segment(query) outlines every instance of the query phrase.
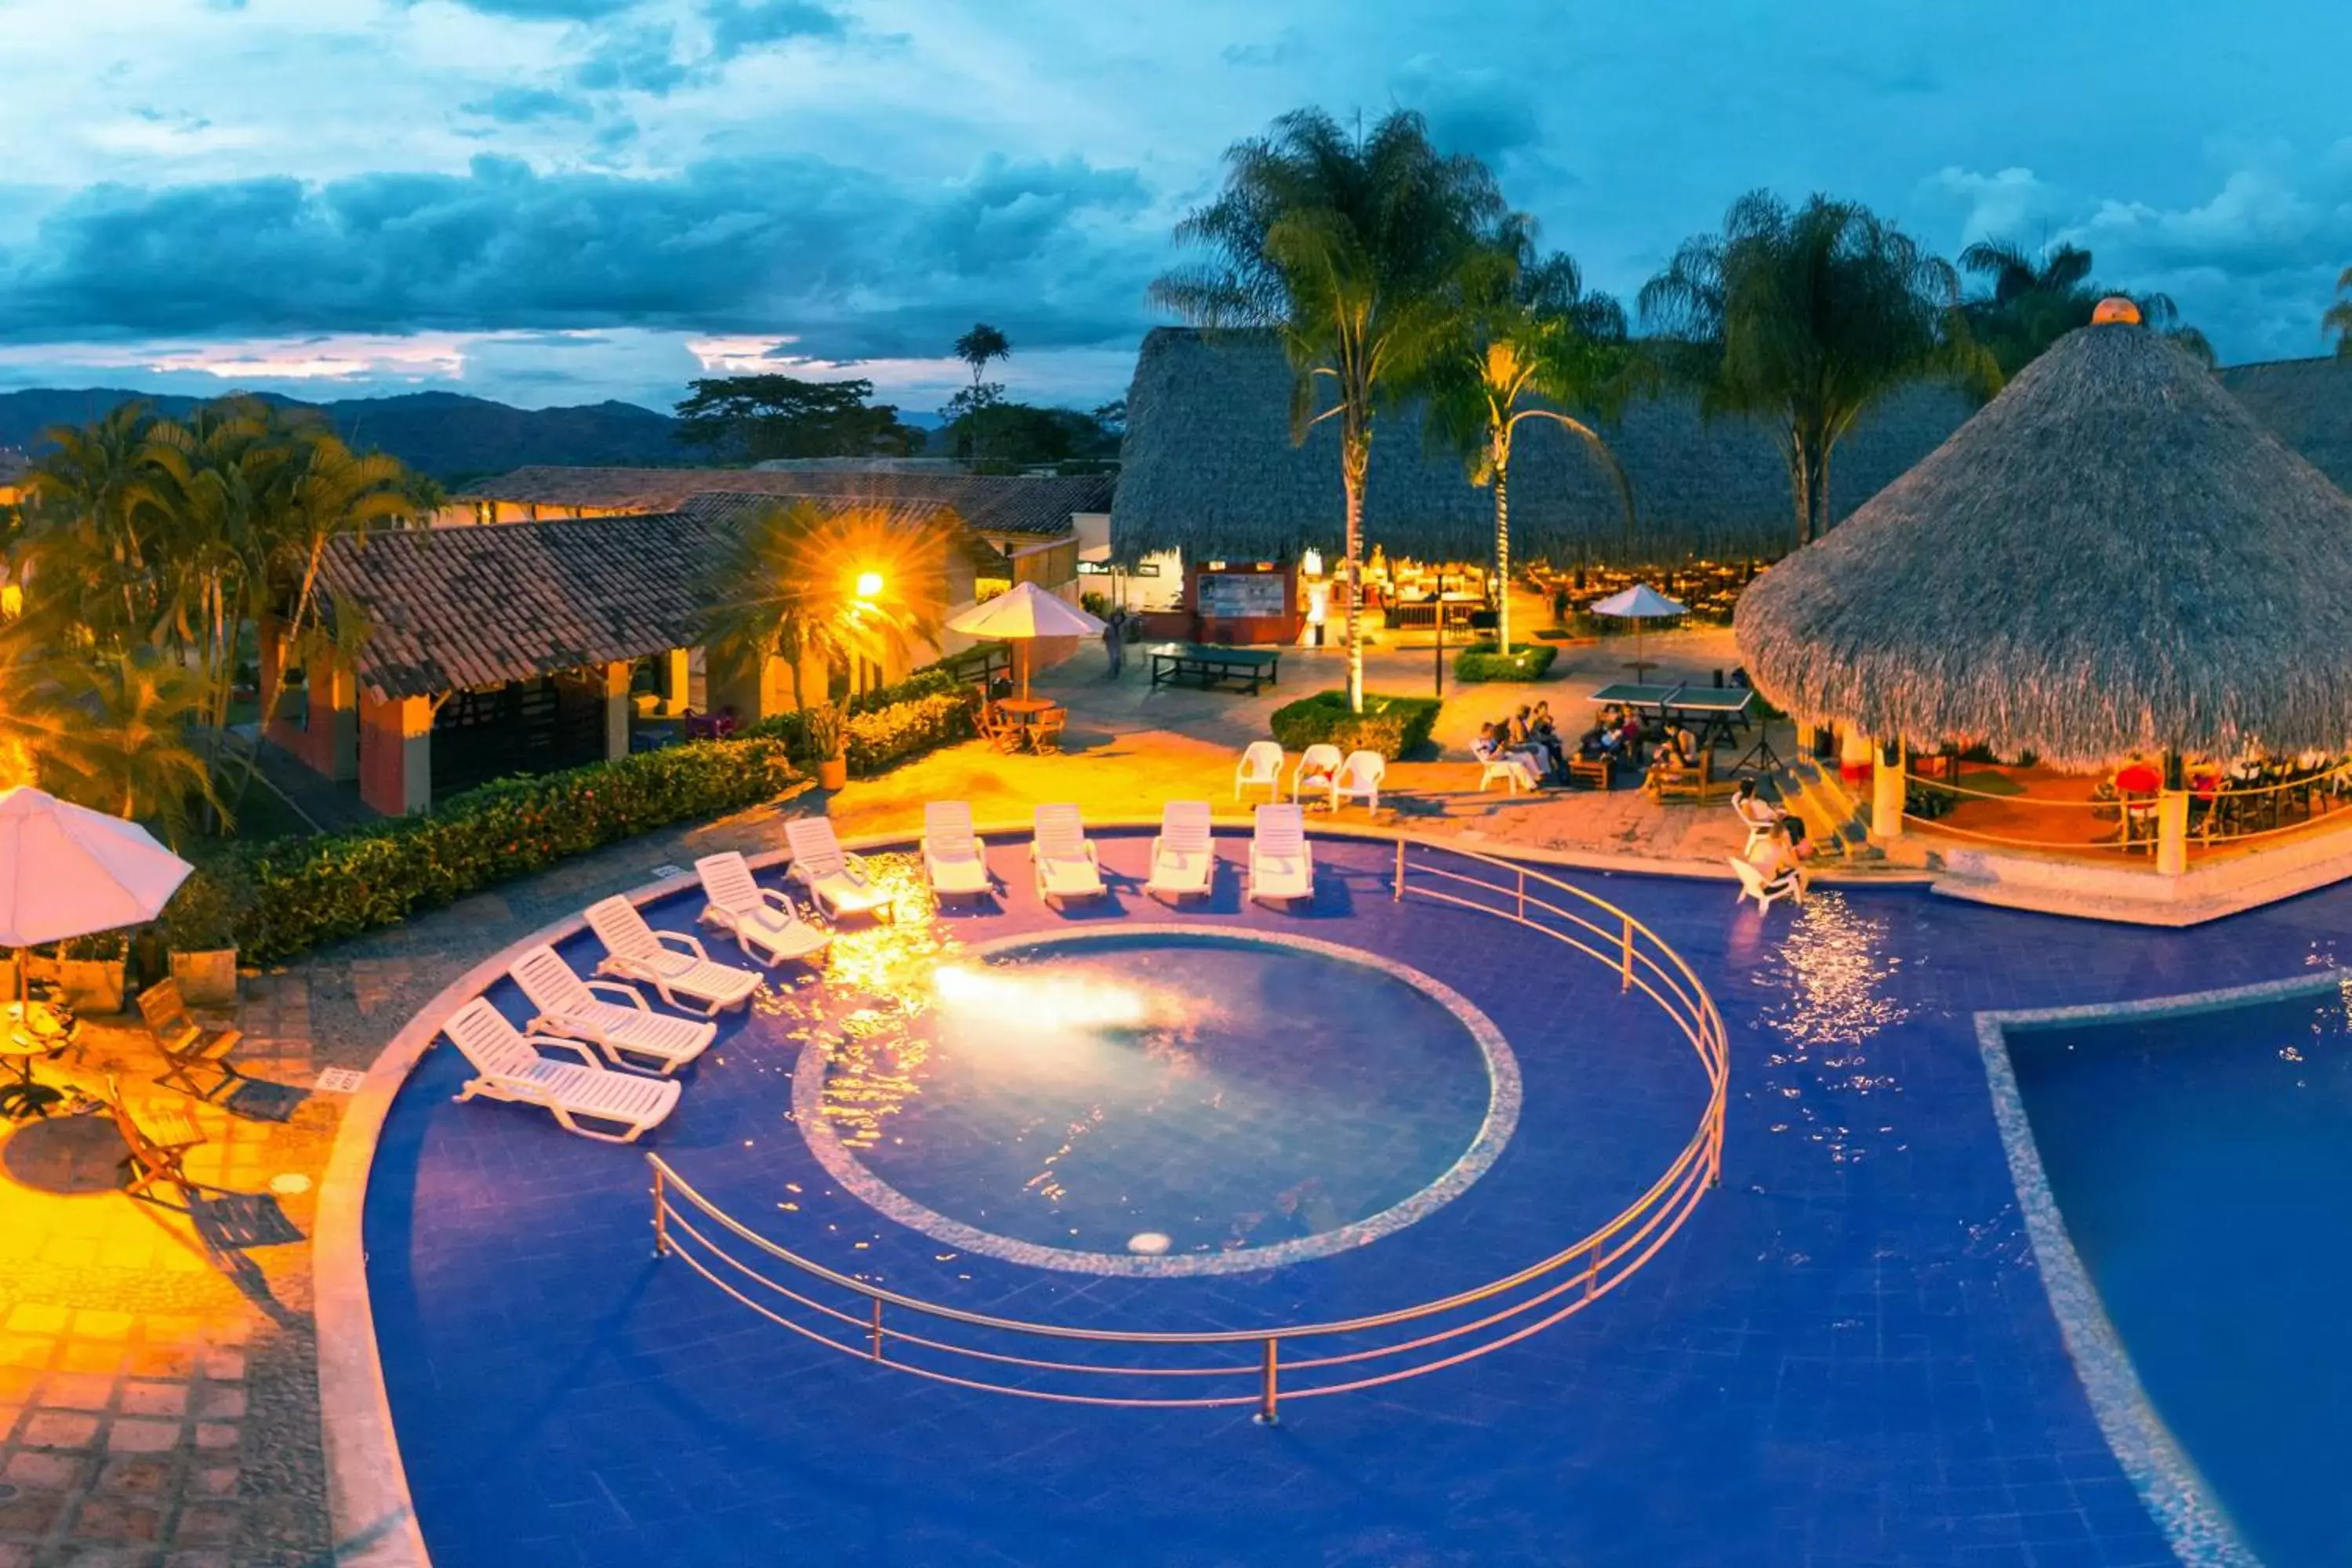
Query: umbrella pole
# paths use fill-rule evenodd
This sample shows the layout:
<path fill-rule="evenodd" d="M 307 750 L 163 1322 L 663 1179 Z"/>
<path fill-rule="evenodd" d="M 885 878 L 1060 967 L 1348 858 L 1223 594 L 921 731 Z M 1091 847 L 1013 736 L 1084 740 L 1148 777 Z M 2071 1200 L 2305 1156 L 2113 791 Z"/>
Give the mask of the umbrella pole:
<path fill-rule="evenodd" d="M 1021 668 L 1021 696 L 1024 702 L 1030 698 L 1031 660 L 1029 654 L 1029 644 L 1025 638 L 1015 643 L 1015 656 Z"/>

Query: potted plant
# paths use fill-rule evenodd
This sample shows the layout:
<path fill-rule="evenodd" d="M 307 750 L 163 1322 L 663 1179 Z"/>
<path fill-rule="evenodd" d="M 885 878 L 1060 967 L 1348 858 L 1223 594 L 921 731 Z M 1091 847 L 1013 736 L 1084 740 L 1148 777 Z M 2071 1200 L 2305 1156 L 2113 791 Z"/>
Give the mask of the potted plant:
<path fill-rule="evenodd" d="M 237 931 L 244 908 L 243 886 L 237 878 L 223 868 L 195 870 L 186 879 L 164 910 L 161 920 L 171 976 L 179 983 L 183 998 L 192 1005 L 226 1006 L 236 1004 L 237 990 Z"/>
<path fill-rule="evenodd" d="M 828 791 L 842 790 L 847 782 L 846 744 L 846 712 L 841 705 L 828 701 L 813 704 L 804 710 L 804 735 L 810 754 L 816 762 L 819 786 Z"/>
<path fill-rule="evenodd" d="M 121 1013 L 125 998 L 128 944 L 124 931 L 114 930 L 74 938 L 61 945 L 58 981 L 70 1005 L 79 1013 L 106 1015 Z"/>

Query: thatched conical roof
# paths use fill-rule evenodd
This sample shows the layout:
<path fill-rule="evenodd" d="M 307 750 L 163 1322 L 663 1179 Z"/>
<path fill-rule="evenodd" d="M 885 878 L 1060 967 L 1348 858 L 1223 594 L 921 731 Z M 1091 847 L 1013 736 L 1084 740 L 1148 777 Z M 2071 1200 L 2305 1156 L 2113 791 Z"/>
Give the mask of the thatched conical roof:
<path fill-rule="evenodd" d="M 2159 748 L 2229 755 L 2252 741 L 2277 751 L 2344 750 L 2352 740 L 2352 499 L 2273 436 L 2199 363 L 2138 324 L 2087 326 L 2059 342 L 1944 444 L 1825 537 L 1783 561 L 1744 594 L 1735 619 L 1742 656 L 1759 687 L 1795 711 L 1916 742 L 1961 737 L 2076 766 Z"/>

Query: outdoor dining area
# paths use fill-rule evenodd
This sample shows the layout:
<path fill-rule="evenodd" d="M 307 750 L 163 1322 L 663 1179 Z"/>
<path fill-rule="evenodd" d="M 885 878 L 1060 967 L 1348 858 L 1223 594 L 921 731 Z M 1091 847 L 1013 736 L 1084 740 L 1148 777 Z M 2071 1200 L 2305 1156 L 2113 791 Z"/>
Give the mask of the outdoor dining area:
<path fill-rule="evenodd" d="M 1845 736 L 1845 781 L 1866 793 L 1870 838 L 1895 856 L 1915 836 L 1946 857 L 1967 847 L 1971 878 L 2051 880 L 2019 859 L 2091 858 L 2214 889 L 2255 877 L 2229 864 L 2275 850 L 2264 897 L 2352 873 L 2352 499 L 2263 427 L 2197 363 L 2141 324 L 2130 300 L 2110 300 L 1919 464 L 1831 531 L 1759 576 L 1741 596 L 1735 625 L 1740 653 L 1760 692 L 1817 732 Z M 2126 881 L 2100 896 L 2179 901 L 2189 895 Z"/>
<path fill-rule="evenodd" d="M 1013 648 L 1013 677 L 994 677 L 983 664 L 982 682 L 976 693 L 975 728 L 994 749 L 1004 753 L 1058 752 L 1069 715 L 1065 704 L 1032 695 L 1031 681 L 1039 640 L 1100 637 L 1105 624 L 1088 612 L 1067 603 L 1033 583 L 1024 582 L 950 618 L 948 630 L 1007 644 Z"/>

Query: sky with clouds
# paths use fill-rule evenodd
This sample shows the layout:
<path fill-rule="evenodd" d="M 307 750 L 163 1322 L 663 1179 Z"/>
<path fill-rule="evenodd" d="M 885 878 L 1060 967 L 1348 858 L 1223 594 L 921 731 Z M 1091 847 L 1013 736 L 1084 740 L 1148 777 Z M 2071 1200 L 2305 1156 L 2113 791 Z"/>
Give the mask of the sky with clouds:
<path fill-rule="evenodd" d="M 945 345 L 975 318 L 997 323 L 1017 347 L 1001 374 L 1019 397 L 1087 405 L 1122 394 L 1174 220 L 1213 190 L 1223 147 L 1293 107 L 1423 110 L 1444 143 L 1481 154 L 1593 284 L 1629 297 L 1680 241 L 1751 186 L 1862 198 L 1948 254 L 1980 237 L 2085 244 L 2105 282 L 2169 292 L 2231 362 L 2315 354 L 2334 277 L 2352 260 L 2352 112 L 2343 89 L 2343 0 L 1916 3 L 1912 0 L 1492 0 L 1476 6 L 1392 0 L 0 0 L 0 385 L 120 385 L 211 393 L 239 385 L 340 397 L 441 386 L 535 406 L 618 397 L 665 407 L 693 375 L 762 368 L 867 377 L 910 409 L 934 408 L 963 376 Z"/>

